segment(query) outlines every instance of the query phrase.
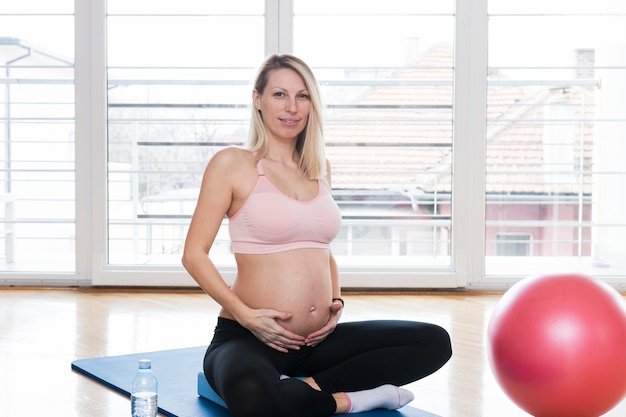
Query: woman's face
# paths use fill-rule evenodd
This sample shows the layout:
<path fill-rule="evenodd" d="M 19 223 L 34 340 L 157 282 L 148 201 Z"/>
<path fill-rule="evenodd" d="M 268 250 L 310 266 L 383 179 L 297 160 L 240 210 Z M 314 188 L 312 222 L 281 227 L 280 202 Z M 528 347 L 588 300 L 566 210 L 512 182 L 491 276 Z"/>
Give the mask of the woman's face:
<path fill-rule="evenodd" d="M 261 111 L 263 122 L 271 139 L 288 140 L 293 140 L 303 131 L 307 123 L 311 105 L 309 93 L 302 79 L 296 71 L 289 69 L 278 69 L 270 71 L 263 95 L 254 90 L 254 106 Z"/>

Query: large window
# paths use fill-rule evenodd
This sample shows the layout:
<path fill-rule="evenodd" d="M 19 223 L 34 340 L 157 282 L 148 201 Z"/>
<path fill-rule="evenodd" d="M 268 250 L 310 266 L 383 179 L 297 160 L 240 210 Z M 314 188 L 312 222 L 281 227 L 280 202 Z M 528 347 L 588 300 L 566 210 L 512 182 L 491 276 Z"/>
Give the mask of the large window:
<path fill-rule="evenodd" d="M 626 24 L 626 3 L 614 1 L 420 0 L 235 0 L 224 2 L 197 0 L 163 1 L 141 0 L 23 0 L 0 4 L 0 270 L 0 284 L 33 283 L 144 285 L 195 285 L 180 264 L 182 248 L 205 166 L 216 150 L 246 142 L 252 81 L 259 63 L 270 53 L 294 53 L 310 63 L 322 86 L 325 107 L 327 154 L 333 166 L 333 193 L 343 213 L 343 228 L 333 246 L 345 287 L 504 287 L 529 274 L 568 270 L 587 272 L 626 286 L 626 199 L 621 191 L 626 181 L 626 171 L 620 157 L 626 152 L 626 42 L 621 35 Z M 234 277 L 234 262 L 225 219 L 211 256 L 227 279 Z"/>
<path fill-rule="evenodd" d="M 15 2 L 7 1 L 0 3 L 0 186 L 0 270 L 13 274 L 35 271 L 49 273 L 73 273 L 75 269 L 75 186 L 74 65 L 74 2 L 69 0 L 50 2 L 26 1 Z"/>
<path fill-rule="evenodd" d="M 626 235 L 626 199 L 621 190 L 626 182 L 626 170 L 622 161 L 626 151 L 626 118 L 623 80 L 626 76 L 626 44 L 621 34 L 626 23 L 626 8 L 623 3 L 613 1 L 543 2 L 522 2 L 507 0 L 489 0 L 489 50 L 486 149 L 486 275 L 524 275 L 559 270 L 579 270 L 601 276 L 623 275 L 626 270 L 624 242 Z M 501 250 L 503 235 L 526 233 L 531 237 L 526 255 L 522 258 Z"/>
<path fill-rule="evenodd" d="M 334 252 L 344 267 L 361 265 L 374 266 L 452 267 L 452 220 L 451 211 L 453 143 L 453 86 L 454 4 L 450 1 L 395 1 L 379 2 L 347 1 L 314 1 L 294 1 L 294 52 L 310 63 L 323 86 L 327 108 L 326 140 L 329 158 L 333 166 L 333 191 L 343 213 L 344 227 L 334 246 Z"/>
<path fill-rule="evenodd" d="M 179 265 L 182 246 L 198 192 L 204 167 L 215 151 L 226 146 L 242 144 L 246 139 L 250 85 L 258 64 L 264 58 L 264 3 L 257 1 L 206 2 L 196 1 L 153 3 L 109 0 L 107 4 L 108 120 L 108 263 L 114 265 Z M 226 228 L 214 248 L 214 256 L 224 255 L 222 264 L 232 264 Z"/>
<path fill-rule="evenodd" d="M 403 1 L 387 2 L 284 2 L 275 19 L 270 18 L 272 2 L 240 1 L 224 5 L 192 1 L 161 8 L 150 3 L 140 4 L 109 0 L 107 12 L 108 110 L 108 264 L 113 265 L 179 265 L 183 242 L 205 164 L 217 149 L 243 143 L 247 136 L 251 81 L 272 37 L 294 42 L 278 42 L 275 52 L 294 52 L 312 66 L 323 88 L 327 124 L 326 137 L 328 156 L 333 166 L 333 193 L 343 213 L 344 227 L 333 248 L 344 270 L 388 269 L 390 264 L 409 271 L 417 268 L 452 269 L 452 150 L 454 7 L 450 1 L 433 6 L 428 2 Z M 225 221 L 210 255 L 223 272 L 235 266 Z M 370 30 L 374 25 L 385 29 L 375 33 Z M 345 36 L 345 26 L 351 27 L 350 36 Z M 289 26 L 281 16 L 289 16 Z M 248 34 L 265 34 L 265 38 Z"/>

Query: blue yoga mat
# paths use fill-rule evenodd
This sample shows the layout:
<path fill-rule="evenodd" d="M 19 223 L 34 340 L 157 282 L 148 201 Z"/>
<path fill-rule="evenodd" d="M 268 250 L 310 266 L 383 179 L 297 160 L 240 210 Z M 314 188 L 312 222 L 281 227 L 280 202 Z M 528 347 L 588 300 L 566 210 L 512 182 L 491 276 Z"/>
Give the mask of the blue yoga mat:
<path fill-rule="evenodd" d="M 71 365 L 72 369 L 105 385 L 125 395 L 130 396 L 130 386 L 137 369 L 139 359 L 147 358 L 152 360 L 152 368 L 159 382 L 159 394 L 158 398 L 159 410 L 162 414 L 172 417 L 233 417 L 227 409 L 216 403 L 198 395 L 198 376 L 201 369 L 206 346 L 188 348 L 106 357 L 83 359 L 73 361 Z M 351 414 L 355 417 L 440 417 L 412 407 L 406 406 L 399 410 L 377 410 L 363 413 Z"/>

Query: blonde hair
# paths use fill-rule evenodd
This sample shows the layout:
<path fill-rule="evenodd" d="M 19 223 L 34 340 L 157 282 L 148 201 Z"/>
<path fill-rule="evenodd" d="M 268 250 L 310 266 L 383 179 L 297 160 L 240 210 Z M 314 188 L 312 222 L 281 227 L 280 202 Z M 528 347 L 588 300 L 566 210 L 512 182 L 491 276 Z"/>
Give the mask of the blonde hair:
<path fill-rule="evenodd" d="M 326 160 L 324 148 L 323 128 L 321 95 L 318 83 L 313 73 L 306 63 L 293 55 L 285 54 L 279 55 L 275 54 L 268 57 L 261 66 L 255 79 L 254 88 L 258 94 L 262 95 L 268 82 L 270 72 L 279 69 L 292 69 L 302 78 L 310 98 L 310 110 L 306 126 L 298 136 L 296 143 L 296 151 L 299 158 L 299 167 L 302 174 L 311 179 L 318 179 L 326 176 Z M 269 149 L 269 143 L 267 133 L 260 112 L 252 104 L 252 111 L 248 144 L 248 149 L 256 153 L 256 161 L 265 157 Z"/>

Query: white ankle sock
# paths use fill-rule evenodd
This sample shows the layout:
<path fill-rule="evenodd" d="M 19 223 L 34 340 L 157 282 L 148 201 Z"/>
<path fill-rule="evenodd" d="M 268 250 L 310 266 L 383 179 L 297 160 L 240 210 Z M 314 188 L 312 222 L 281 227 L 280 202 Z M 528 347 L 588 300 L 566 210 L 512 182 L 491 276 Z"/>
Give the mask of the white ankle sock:
<path fill-rule="evenodd" d="M 350 402 L 350 407 L 347 413 L 356 413 L 373 410 L 379 408 L 383 408 L 392 410 L 400 408 L 412 401 L 415 397 L 411 391 L 388 384 L 372 389 L 345 393 Z"/>

